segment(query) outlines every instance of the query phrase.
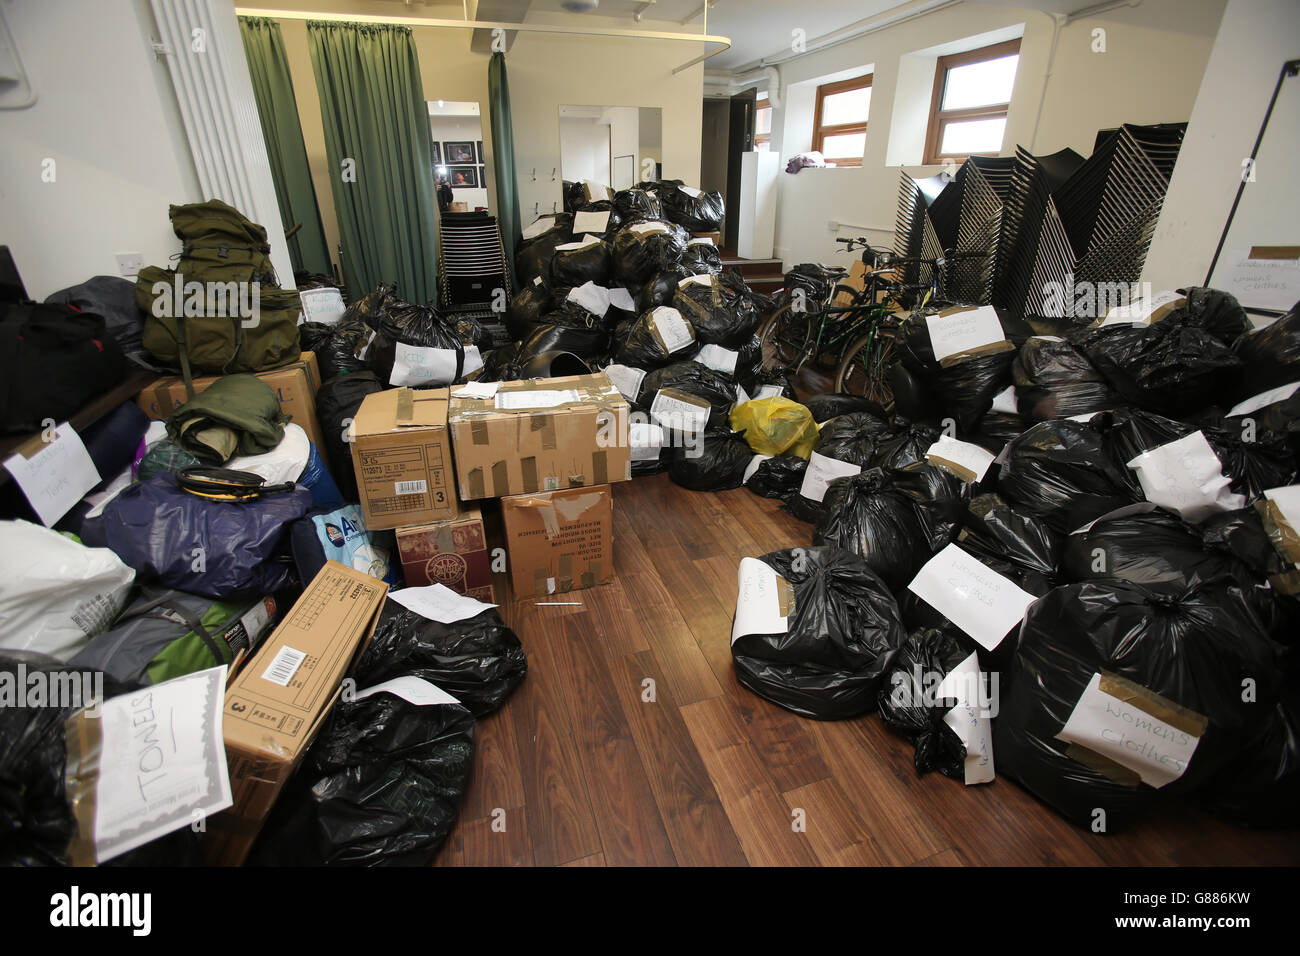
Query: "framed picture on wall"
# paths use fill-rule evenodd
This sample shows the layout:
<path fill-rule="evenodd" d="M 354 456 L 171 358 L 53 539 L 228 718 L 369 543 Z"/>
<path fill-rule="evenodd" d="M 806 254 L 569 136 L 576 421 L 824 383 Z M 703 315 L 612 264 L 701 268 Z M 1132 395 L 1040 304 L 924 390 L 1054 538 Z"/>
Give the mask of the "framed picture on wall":
<path fill-rule="evenodd" d="M 447 165 L 477 164 L 474 141 L 443 141 L 443 158 Z"/>
<path fill-rule="evenodd" d="M 481 188 L 487 188 L 487 183 L 486 170 L 485 166 L 481 166 L 478 168 L 479 184 Z"/>
<path fill-rule="evenodd" d="M 448 166 L 448 180 L 453 189 L 458 188 L 479 188 L 478 167 L 469 165 L 459 165 L 457 166 Z"/>
<path fill-rule="evenodd" d="M 433 166 L 436 167 L 442 164 L 441 147 L 440 143 L 437 141 L 431 141 L 431 157 Z"/>
<path fill-rule="evenodd" d="M 478 162 L 480 164 L 485 164 L 485 155 L 482 141 L 477 141 L 476 143 Z"/>

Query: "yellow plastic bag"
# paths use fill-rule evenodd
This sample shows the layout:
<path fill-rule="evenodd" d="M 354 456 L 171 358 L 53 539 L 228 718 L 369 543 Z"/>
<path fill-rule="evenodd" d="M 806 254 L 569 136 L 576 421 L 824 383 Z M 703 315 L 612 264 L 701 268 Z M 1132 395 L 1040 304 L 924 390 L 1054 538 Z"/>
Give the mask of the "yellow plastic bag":
<path fill-rule="evenodd" d="M 734 406 L 730 416 L 730 426 L 735 431 L 741 431 L 752 450 L 759 454 L 773 455 L 790 454 L 807 459 L 818 437 L 818 430 L 811 413 L 806 407 L 782 396 L 753 400 Z"/>

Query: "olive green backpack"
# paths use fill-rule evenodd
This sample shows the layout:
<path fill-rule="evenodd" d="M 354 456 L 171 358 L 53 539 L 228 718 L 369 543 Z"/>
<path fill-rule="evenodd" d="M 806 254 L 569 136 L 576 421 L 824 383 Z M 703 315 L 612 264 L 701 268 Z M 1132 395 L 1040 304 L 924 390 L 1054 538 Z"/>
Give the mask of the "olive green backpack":
<path fill-rule="evenodd" d="M 181 366 L 188 390 L 193 371 L 217 374 L 266 371 L 297 360 L 301 352 L 297 326 L 302 304 L 297 291 L 280 289 L 271 262 L 266 230 L 220 200 L 168 207 L 175 234 L 182 240 L 182 251 L 174 271 L 148 266 L 137 275 L 136 300 L 145 315 L 142 344 L 159 362 Z"/>

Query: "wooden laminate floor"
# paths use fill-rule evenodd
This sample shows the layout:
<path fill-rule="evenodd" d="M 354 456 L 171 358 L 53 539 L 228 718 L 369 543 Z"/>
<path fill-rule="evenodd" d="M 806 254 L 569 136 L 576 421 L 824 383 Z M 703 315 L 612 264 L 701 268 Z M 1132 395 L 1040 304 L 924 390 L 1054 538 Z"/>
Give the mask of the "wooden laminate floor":
<path fill-rule="evenodd" d="M 1099 837 L 1070 826 L 1008 779 L 969 788 L 936 773 L 917 777 L 910 745 L 887 730 L 877 715 L 833 723 L 801 719 L 738 686 L 728 646 L 739 558 L 811 542 L 811 529 L 743 488 L 716 494 L 689 492 L 660 475 L 614 485 L 615 582 L 561 599 L 582 601 L 582 607 L 536 608 L 533 599 L 513 601 L 501 575 L 502 613 L 521 638 L 529 658 L 528 677 L 502 710 L 478 723 L 476 763 L 461 818 L 435 865 L 697 866 L 704 865 L 1188 865 L 1300 863 L 1300 834 L 1257 832 L 1231 827 L 1193 808 L 1177 806 L 1129 833 Z M 791 827 L 795 810 L 803 810 L 804 833 Z"/>

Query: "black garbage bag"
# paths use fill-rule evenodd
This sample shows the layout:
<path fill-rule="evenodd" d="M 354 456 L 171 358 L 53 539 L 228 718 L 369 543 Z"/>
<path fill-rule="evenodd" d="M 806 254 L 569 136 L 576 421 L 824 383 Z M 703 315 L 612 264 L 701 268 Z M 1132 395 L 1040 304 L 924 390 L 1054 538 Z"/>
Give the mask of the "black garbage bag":
<path fill-rule="evenodd" d="M 791 498 L 798 495 L 808 463 L 807 459 L 798 456 L 785 454 L 762 459 L 744 483 L 749 490 L 763 497 L 787 501 Z"/>
<path fill-rule="evenodd" d="M 700 344 L 716 344 L 729 349 L 737 349 L 746 343 L 754 334 L 760 319 L 760 314 L 751 301 L 715 276 L 709 276 L 706 283 L 702 277 L 684 280 L 679 284 L 672 303 L 694 326 Z"/>
<path fill-rule="evenodd" d="M 609 280 L 612 261 L 608 245 L 597 236 L 588 236 L 577 240 L 557 246 L 550 262 L 550 282 L 557 287 L 577 287 L 592 281 L 602 286 Z"/>
<path fill-rule="evenodd" d="M 385 690 L 337 703 L 300 766 L 280 795 L 249 857 L 252 865 L 295 866 L 427 866 L 454 827 L 469 780 L 474 750 L 474 718 L 464 706 L 451 699 L 418 705 L 395 691 Z"/>
<path fill-rule="evenodd" d="M 1010 442 L 998 481 L 999 491 L 1012 505 L 1043 520 L 1056 532 L 1067 534 L 1100 516 L 1142 499 L 1131 471 L 1109 457 L 1102 435 L 1092 422 L 1078 422 L 1061 419 L 1039 423 Z"/>
<path fill-rule="evenodd" d="M 826 720 L 852 718 L 873 711 L 885 676 L 906 637 L 892 595 L 862 557 L 835 547 L 813 547 L 778 551 L 742 562 L 742 581 L 731 647 L 738 682 L 752 692 L 802 716 Z M 781 592 L 792 593 L 793 610 L 785 616 L 764 615 L 756 598 L 746 596 L 768 589 L 773 612 L 782 606 Z"/>
<path fill-rule="evenodd" d="M 747 469 L 754 455 L 741 433 L 735 433 L 724 427 L 710 427 L 702 434 L 694 436 L 693 441 L 681 442 L 670 449 L 668 469 L 670 479 L 676 484 L 693 491 L 719 491 L 740 487 Z"/>
<path fill-rule="evenodd" d="M 610 333 L 599 318 L 575 302 L 566 301 L 556 309 L 545 315 L 541 324 L 531 327 L 521 343 L 514 361 L 521 367 L 534 357 L 548 351 L 566 351 L 585 359 L 604 355 L 609 349 Z"/>
<path fill-rule="evenodd" d="M 366 364 L 382 381 L 390 384 L 423 387 L 446 386 L 481 366 L 480 347 L 488 345 L 488 336 L 473 318 L 462 318 L 453 323 L 432 307 L 407 303 L 392 297 L 383 309 L 367 317 L 366 322 L 376 333 L 366 352 Z M 432 375 L 423 367 L 406 369 L 405 364 L 395 369 L 399 351 L 407 351 L 406 347 L 446 351 L 446 368 Z"/>
<path fill-rule="evenodd" d="M 752 398 L 765 397 L 782 397 L 793 401 L 797 401 L 793 380 L 793 373 L 788 369 L 778 366 L 768 369 L 759 369 L 749 374 L 746 366 L 753 368 L 748 359 L 752 356 L 757 363 L 762 365 L 761 343 L 756 350 L 747 345 L 740 349 L 737 364 L 736 378 L 738 382 Z"/>
<path fill-rule="evenodd" d="M 956 438 L 963 438 L 992 407 L 993 399 L 1011 383 L 1011 367 L 1016 354 L 1014 349 L 974 355 L 945 365 L 935 359 L 929 331 L 924 316 L 915 314 L 901 323 L 894 339 L 903 367 L 917 377 L 937 398 L 943 416 L 954 419 L 959 429 Z"/>
<path fill-rule="evenodd" d="M 1019 414 L 1032 422 L 1068 417 L 1113 407 L 1117 400 L 1099 371 L 1093 368 L 1088 359 L 1066 340 L 1034 335 L 1021 346 L 1012 367 Z"/>
<path fill-rule="evenodd" d="M 915 463 L 926 461 L 926 451 L 940 438 L 940 431 L 923 423 L 906 423 L 896 420 L 894 429 L 878 443 L 871 462 L 873 466 L 892 468 L 902 468 Z"/>
<path fill-rule="evenodd" d="M 865 468 L 873 466 L 881 454 L 881 446 L 896 437 L 893 427 L 887 418 L 883 418 L 871 412 L 853 412 L 837 416 L 821 428 L 819 438 L 814 450 L 820 455 Z"/>
<path fill-rule="evenodd" d="M 1078 336 L 1076 343 L 1114 390 L 1129 403 L 1174 417 L 1190 415 L 1230 394 L 1243 362 L 1211 333 L 1170 316 L 1153 325 L 1117 325 L 1096 329 Z"/>
<path fill-rule="evenodd" d="M 785 275 L 783 286 L 786 301 L 791 301 L 797 291 L 802 293 L 806 311 L 814 311 L 830 298 L 842 270 L 833 270 L 823 265 L 815 263 L 800 263 L 791 268 Z"/>
<path fill-rule="evenodd" d="M 1269 829 L 1293 829 L 1300 825 L 1300 686 L 1292 683 L 1258 735 L 1210 781 L 1198 796 L 1198 802 L 1215 815 L 1237 825 Z"/>
<path fill-rule="evenodd" d="M 574 181 L 562 180 L 562 192 L 564 213 L 573 213 L 587 201 L 584 183 L 580 181 Z"/>
<path fill-rule="evenodd" d="M 597 200 L 589 202 L 585 202 L 574 211 L 574 228 L 575 238 L 578 234 L 599 236 L 603 238 L 610 238 L 617 232 L 625 218 L 618 210 L 612 200 Z M 594 228 L 590 216 L 580 216 L 583 212 L 599 218 L 604 218 L 605 225 L 603 229 Z"/>
<path fill-rule="evenodd" d="M 1063 536 L 1050 528 L 1044 521 L 1026 512 L 1018 511 L 996 493 L 986 492 L 970 499 L 958 539 L 966 550 L 981 559 L 997 558 L 1047 577 L 1055 576 L 1063 544 Z"/>
<path fill-rule="evenodd" d="M 94 669 L 70 666 L 45 655 L 23 651 L 6 650 L 0 653 L 0 670 L 4 683 L 21 695 L 0 705 L 0 867 L 67 865 L 69 844 L 78 829 L 66 792 L 67 751 L 65 722 L 77 713 L 78 707 L 28 704 L 27 694 L 39 678 L 47 688 L 76 686 L 84 688 L 87 675 L 92 685 L 102 678 L 105 700 L 133 689 Z M 107 861 L 108 866 L 198 865 L 197 839 L 188 826 Z"/>
<path fill-rule="evenodd" d="M 696 361 L 680 361 L 648 372 L 641 384 L 639 399 L 635 404 L 639 409 L 649 411 L 653 417 L 657 413 L 655 404 L 660 392 L 667 391 L 669 398 L 680 399 L 683 395 L 709 403 L 707 427 L 724 426 L 728 423 L 730 410 L 736 399 L 735 386 L 727 376 Z M 676 407 L 670 402 L 663 406 L 665 412 L 673 412 Z M 687 431 L 686 427 L 677 427 L 678 431 Z"/>
<path fill-rule="evenodd" d="M 711 240 L 706 238 L 688 240 L 682 259 L 681 265 L 688 275 L 704 274 L 717 275 L 721 274 L 723 267 L 721 253 Z"/>
<path fill-rule="evenodd" d="M 448 625 L 425 617 L 389 599 L 384 606 L 373 637 L 361 655 L 353 674 L 359 689 L 399 677 L 416 676 L 434 684 L 461 702 L 476 717 L 483 717 L 498 709 L 527 675 L 527 659 L 517 635 L 507 627 L 494 607 L 472 617 Z"/>
<path fill-rule="evenodd" d="M 890 419 L 889 413 L 877 403 L 867 398 L 846 394 L 824 393 L 809 397 L 803 403 L 812 413 L 815 421 L 820 424 L 844 414 L 864 412 L 887 424 Z"/>
<path fill-rule="evenodd" d="M 613 238 L 613 259 L 614 275 L 622 282 L 645 284 L 656 274 L 679 266 L 689 237 L 681 228 L 669 223 L 646 221 L 626 223 Z"/>
<path fill-rule="evenodd" d="M 1127 827 L 1166 795 L 1195 791 L 1236 756 L 1258 734 L 1276 702 L 1280 677 L 1278 650 L 1237 588 L 1210 584 L 1175 597 L 1124 581 L 1065 584 L 1031 605 L 1019 633 L 1011 676 L 1004 684 L 994 738 L 998 768 L 1077 825 L 1115 833 Z M 1083 697 L 1094 711 L 1115 713 L 1107 738 L 1124 738 L 1109 744 L 1089 733 L 1070 743 L 1058 738 Z M 1255 682 L 1257 700 L 1242 701 L 1246 680 Z M 1166 784 L 1158 788 L 1139 780 L 1137 760 L 1149 779 Z M 1103 773 L 1094 755 L 1100 750 L 1110 763 Z M 1141 729 L 1129 737 L 1127 726 Z"/>
<path fill-rule="evenodd" d="M 692 273 L 679 265 L 654 273 L 649 280 L 645 282 L 637 299 L 638 306 L 643 312 L 662 305 L 671 305 L 679 283 Z"/>
<path fill-rule="evenodd" d="M 657 196 L 640 188 L 631 188 L 615 193 L 613 201 L 614 208 L 625 222 L 636 219 L 645 220 L 658 220 L 663 218 L 662 205 Z"/>
<path fill-rule="evenodd" d="M 1244 399 L 1273 388 L 1300 380 L 1300 302 L 1286 314 L 1264 328 L 1241 335 L 1234 347 L 1234 353 L 1242 364 L 1243 374 L 1235 389 L 1234 398 Z"/>
<path fill-rule="evenodd" d="M 831 545 L 861 556 L 892 592 L 905 587 L 934 553 L 910 497 L 894 488 L 886 472 L 879 468 L 872 468 L 854 476 L 835 479 L 830 483 L 824 498 L 822 515 L 815 528 L 813 539 L 814 545 Z"/>
<path fill-rule="evenodd" d="M 893 489 L 912 501 L 931 553 L 936 553 L 952 541 L 962 527 L 967 511 L 973 486 L 945 468 L 918 461 L 902 467 L 892 467 L 887 470 Z"/>
<path fill-rule="evenodd" d="M 298 329 L 302 350 L 315 352 L 327 342 L 333 333 L 337 323 L 324 323 L 312 321 L 300 323 Z"/>
<path fill-rule="evenodd" d="M 332 327 L 330 335 L 314 348 L 323 381 L 344 375 L 368 370 L 367 362 L 361 355 L 376 333 L 358 318 L 350 321 L 341 321 Z"/>
<path fill-rule="evenodd" d="M 521 287 L 531 284 L 538 277 L 546 278 L 550 273 L 550 262 L 557 246 L 571 241 L 572 215 L 567 212 L 539 218 L 553 220 L 552 224 L 542 232 L 529 239 L 525 239 L 518 245 L 515 256 L 515 265 L 516 277 Z"/>
<path fill-rule="evenodd" d="M 974 430 L 966 439 L 998 455 L 1006 444 L 1026 431 L 1033 423 L 1016 414 L 996 411 L 990 411 L 982 416 L 977 422 Z"/>
<path fill-rule="evenodd" d="M 505 317 L 505 324 L 513 341 L 520 341 L 525 337 L 530 326 L 541 324 L 544 316 L 555 308 L 554 297 L 549 287 L 543 281 L 534 281 L 522 288 L 511 299 Z"/>
<path fill-rule="evenodd" d="M 345 501 L 358 502 L 358 492 L 351 454 L 351 445 L 347 440 L 348 425 L 355 417 L 365 397 L 370 394 L 384 390 L 384 386 L 372 371 L 359 371 L 331 378 L 323 382 L 316 394 L 316 412 L 325 442 L 325 449 L 333 475 Z"/>
<path fill-rule="evenodd" d="M 519 378 L 519 368 L 516 360 L 519 352 L 520 343 L 516 342 L 495 349 L 485 355 L 483 368 L 472 376 L 473 380 L 486 383 L 493 382 L 513 381 Z"/>
<path fill-rule="evenodd" d="M 662 204 L 664 218 L 683 227 L 691 233 L 719 231 L 725 212 L 725 205 L 721 192 L 706 192 L 690 187 L 661 182 L 657 191 L 657 196 Z"/>
<path fill-rule="evenodd" d="M 915 748 L 914 765 L 918 776 L 936 770 L 948 777 L 965 781 L 966 747 L 956 732 L 943 718 L 959 702 L 955 699 L 938 697 L 935 692 L 941 679 L 968 658 L 975 646 L 953 627 L 920 629 L 910 634 L 900 649 L 886 675 L 877 701 L 882 720 L 888 728 L 908 740 Z"/>
<path fill-rule="evenodd" d="M 1179 291 L 1186 297 L 1186 305 L 1167 316 L 1208 332 L 1225 345 L 1232 346 L 1236 340 L 1251 329 L 1249 318 L 1237 299 L 1232 294 L 1219 290 L 1201 287 L 1190 287 Z"/>
<path fill-rule="evenodd" d="M 641 314 L 631 325 L 615 356 L 616 362 L 641 369 L 650 370 L 664 366 L 693 354 L 696 348 L 694 329 L 677 310 L 669 306 L 662 306 Z"/>

